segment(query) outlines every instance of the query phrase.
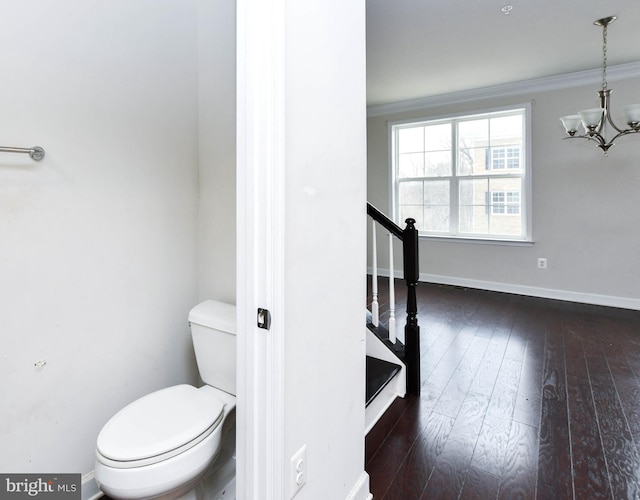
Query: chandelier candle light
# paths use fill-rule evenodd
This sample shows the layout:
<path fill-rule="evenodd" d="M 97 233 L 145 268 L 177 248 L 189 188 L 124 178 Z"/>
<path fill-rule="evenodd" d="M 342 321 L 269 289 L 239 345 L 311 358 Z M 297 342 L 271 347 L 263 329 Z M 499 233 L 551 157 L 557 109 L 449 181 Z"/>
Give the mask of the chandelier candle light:
<path fill-rule="evenodd" d="M 563 139 L 582 138 L 596 142 L 605 155 L 616 139 L 624 135 L 640 132 L 640 104 L 629 105 L 624 108 L 626 123 L 629 128 L 621 129 L 612 121 L 610 114 L 610 97 L 611 91 L 607 85 L 606 73 L 607 65 L 607 26 L 616 20 L 618 16 L 611 16 L 597 20 L 593 23 L 603 28 L 603 66 L 602 89 L 597 92 L 600 98 L 600 107 L 581 111 L 575 115 L 564 116 L 560 118 L 569 136 Z M 605 138 L 606 122 L 617 132 L 610 141 Z M 581 123 L 584 129 L 584 134 L 577 134 Z"/>

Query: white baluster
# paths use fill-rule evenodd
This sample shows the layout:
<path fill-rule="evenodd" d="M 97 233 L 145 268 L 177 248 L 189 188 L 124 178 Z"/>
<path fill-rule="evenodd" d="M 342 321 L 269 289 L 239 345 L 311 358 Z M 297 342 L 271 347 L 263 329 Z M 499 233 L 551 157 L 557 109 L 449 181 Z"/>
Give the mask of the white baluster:
<path fill-rule="evenodd" d="M 379 313 L 378 290 L 378 281 L 377 258 L 377 248 L 376 225 L 376 221 L 372 219 L 372 295 L 372 302 L 371 307 L 372 319 L 372 323 L 375 327 L 379 326 Z"/>
<path fill-rule="evenodd" d="M 395 297 L 393 251 L 393 235 L 389 232 L 389 269 L 390 267 L 389 276 L 389 320 L 388 325 L 390 342 L 394 344 L 396 343 L 396 329 L 395 306 Z"/>

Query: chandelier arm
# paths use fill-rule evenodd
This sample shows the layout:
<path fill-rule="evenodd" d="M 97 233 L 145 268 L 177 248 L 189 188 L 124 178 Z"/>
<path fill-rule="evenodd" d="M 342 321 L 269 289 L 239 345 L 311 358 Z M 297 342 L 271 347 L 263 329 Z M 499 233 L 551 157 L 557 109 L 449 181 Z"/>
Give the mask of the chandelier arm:
<path fill-rule="evenodd" d="M 605 116 L 606 120 L 618 133 L 617 137 L 622 134 L 632 132 L 635 130 L 631 129 L 622 129 L 620 128 L 613 122 L 608 109 L 607 107 L 605 111 Z"/>
<path fill-rule="evenodd" d="M 622 136 L 634 133 L 640 133 L 640 129 L 628 129 L 621 131 L 608 142 L 612 145 L 617 138 Z"/>
<path fill-rule="evenodd" d="M 570 139 L 579 139 L 577 138 L 589 140 L 595 142 L 600 146 L 604 146 L 607 144 L 603 137 L 600 134 L 596 133 L 592 136 L 586 135 L 579 135 L 569 136 L 563 137 L 563 140 Z"/>

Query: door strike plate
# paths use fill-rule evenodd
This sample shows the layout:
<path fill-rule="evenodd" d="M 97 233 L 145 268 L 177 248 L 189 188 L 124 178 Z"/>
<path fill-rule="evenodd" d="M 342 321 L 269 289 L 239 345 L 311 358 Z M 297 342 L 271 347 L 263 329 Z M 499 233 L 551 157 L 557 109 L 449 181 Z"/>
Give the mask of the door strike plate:
<path fill-rule="evenodd" d="M 257 315 L 257 326 L 262 329 L 269 330 L 271 322 L 271 315 L 269 310 L 261 308 L 258 308 Z"/>

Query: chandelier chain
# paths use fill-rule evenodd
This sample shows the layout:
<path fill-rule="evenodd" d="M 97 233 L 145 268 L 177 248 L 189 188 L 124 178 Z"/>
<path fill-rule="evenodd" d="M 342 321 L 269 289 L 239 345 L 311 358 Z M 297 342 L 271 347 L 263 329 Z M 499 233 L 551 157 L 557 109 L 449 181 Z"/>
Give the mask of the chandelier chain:
<path fill-rule="evenodd" d="M 607 27 L 606 23 L 603 27 L 603 85 L 602 83 L 603 90 L 607 90 L 607 33 Z"/>

